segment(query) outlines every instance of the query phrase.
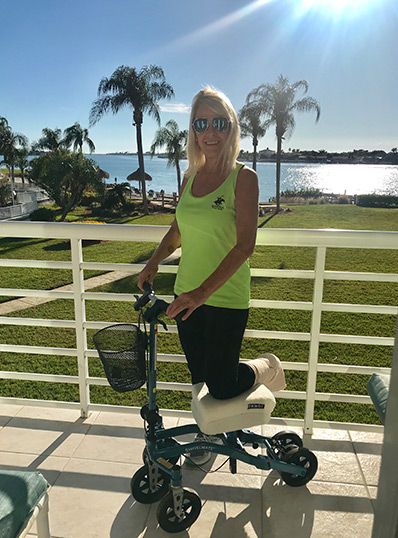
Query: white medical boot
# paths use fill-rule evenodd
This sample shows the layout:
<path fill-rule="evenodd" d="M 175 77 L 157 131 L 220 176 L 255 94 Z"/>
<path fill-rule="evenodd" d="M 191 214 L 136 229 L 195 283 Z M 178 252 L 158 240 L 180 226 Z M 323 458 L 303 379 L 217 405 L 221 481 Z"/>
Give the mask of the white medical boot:
<path fill-rule="evenodd" d="M 272 392 L 283 390 L 286 387 L 285 376 L 280 360 L 274 354 L 266 353 L 261 355 L 247 363 L 254 371 L 255 375 L 255 384 L 263 384 Z"/>

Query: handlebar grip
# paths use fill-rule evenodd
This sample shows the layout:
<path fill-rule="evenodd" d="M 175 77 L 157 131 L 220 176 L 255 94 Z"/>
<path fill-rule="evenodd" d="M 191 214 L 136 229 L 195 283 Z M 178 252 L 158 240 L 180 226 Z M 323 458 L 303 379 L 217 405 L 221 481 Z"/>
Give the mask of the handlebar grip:
<path fill-rule="evenodd" d="M 145 292 L 152 291 L 152 289 L 151 284 L 147 281 L 146 280 L 143 284 L 144 293 Z"/>

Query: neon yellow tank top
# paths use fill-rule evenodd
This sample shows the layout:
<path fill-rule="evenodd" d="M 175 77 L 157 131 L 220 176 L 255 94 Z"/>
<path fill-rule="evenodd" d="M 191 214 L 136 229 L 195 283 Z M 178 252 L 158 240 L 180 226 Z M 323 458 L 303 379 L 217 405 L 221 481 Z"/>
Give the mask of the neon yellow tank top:
<path fill-rule="evenodd" d="M 226 179 L 216 190 L 202 197 L 196 197 L 192 195 L 192 186 L 195 174 L 189 178 L 176 209 L 176 217 L 181 235 L 181 247 L 182 253 L 174 288 L 174 292 L 178 295 L 196 288 L 211 275 L 231 249 L 236 245 L 236 225 L 235 190 L 239 170 L 245 165 L 238 163 Z M 233 276 L 209 297 L 205 304 L 212 306 L 241 309 L 249 308 L 250 294 L 250 267 L 247 259 Z"/>

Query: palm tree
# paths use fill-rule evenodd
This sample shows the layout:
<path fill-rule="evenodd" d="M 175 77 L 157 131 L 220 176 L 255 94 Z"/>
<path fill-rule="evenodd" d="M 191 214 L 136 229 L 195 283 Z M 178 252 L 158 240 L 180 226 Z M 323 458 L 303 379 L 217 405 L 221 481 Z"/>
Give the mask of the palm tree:
<path fill-rule="evenodd" d="M 42 131 L 42 137 L 36 142 L 32 143 L 32 149 L 35 151 L 55 151 L 63 147 L 62 133 L 61 129 L 57 128 L 56 129 L 44 128 Z"/>
<path fill-rule="evenodd" d="M 24 184 L 25 182 L 25 173 L 30 165 L 29 158 L 28 160 L 29 151 L 29 147 L 27 146 L 23 146 L 17 150 L 17 153 L 15 161 L 17 166 L 20 170 L 22 183 Z"/>
<path fill-rule="evenodd" d="M 134 68 L 126 66 L 119 66 L 109 78 L 103 78 L 100 82 L 98 90 L 98 98 L 94 101 L 90 113 L 90 126 L 95 124 L 105 113 L 111 111 L 115 114 L 122 108 L 126 106 L 133 109 L 133 124 L 136 128 L 137 148 L 143 198 L 143 207 L 146 214 L 148 210 L 145 183 L 145 176 L 142 140 L 142 133 L 143 113 L 149 113 L 160 125 L 160 116 L 158 103 L 159 99 L 171 98 L 174 94 L 173 87 L 166 82 L 164 72 L 161 67 L 154 65 L 144 66 L 139 72 Z"/>
<path fill-rule="evenodd" d="M 316 113 L 316 121 L 318 121 L 320 116 L 320 107 L 317 101 L 313 98 L 308 96 L 295 100 L 297 90 L 302 89 L 305 94 L 308 90 L 308 82 L 304 80 L 297 81 L 291 84 L 287 78 L 280 75 L 275 84 L 262 84 L 248 95 L 247 101 L 261 102 L 263 106 L 263 111 L 266 117 L 266 126 L 275 125 L 275 129 L 277 141 L 276 168 L 276 214 L 280 209 L 280 174 L 282 145 L 282 141 L 291 135 L 295 126 L 294 111 L 305 112 L 314 110 Z"/>
<path fill-rule="evenodd" d="M 186 130 L 180 131 L 177 122 L 174 120 L 169 120 L 164 127 L 157 130 L 151 148 L 151 155 L 154 156 L 156 149 L 166 146 L 166 152 L 169 166 L 175 165 L 177 173 L 178 194 L 180 194 L 181 188 L 181 173 L 179 161 L 186 157 L 186 147 L 188 135 L 188 131 Z"/>
<path fill-rule="evenodd" d="M 239 112 L 239 119 L 241 130 L 241 138 L 252 137 L 253 151 L 253 169 L 256 170 L 257 154 L 257 148 L 259 139 L 264 137 L 267 128 L 263 119 L 262 120 L 263 112 L 262 103 L 254 100 L 246 103 Z"/>
<path fill-rule="evenodd" d="M 88 145 L 90 153 L 95 152 L 95 146 L 93 142 L 89 137 L 89 132 L 87 128 L 83 128 L 77 121 L 75 124 L 69 127 L 64 130 L 64 135 L 63 142 L 65 146 L 69 148 L 73 143 L 73 149 L 75 152 L 78 148 L 81 153 L 82 151 L 83 143 L 86 143 Z"/>
<path fill-rule="evenodd" d="M 0 131 L 0 151 L 3 156 L 3 162 L 6 164 L 10 171 L 10 176 L 13 204 L 14 202 L 14 170 L 19 151 L 23 148 L 28 146 L 28 140 L 26 136 L 20 133 L 14 133 L 7 123 Z"/>
<path fill-rule="evenodd" d="M 126 195 L 130 193 L 130 186 L 128 182 L 123 182 L 121 183 L 115 183 L 108 187 L 104 197 L 105 199 L 104 206 L 110 209 L 121 205 L 123 209 L 126 208 L 127 202 Z"/>
<path fill-rule="evenodd" d="M 0 130 L 4 129 L 8 127 L 8 122 L 6 118 L 1 116 L 0 117 Z"/>

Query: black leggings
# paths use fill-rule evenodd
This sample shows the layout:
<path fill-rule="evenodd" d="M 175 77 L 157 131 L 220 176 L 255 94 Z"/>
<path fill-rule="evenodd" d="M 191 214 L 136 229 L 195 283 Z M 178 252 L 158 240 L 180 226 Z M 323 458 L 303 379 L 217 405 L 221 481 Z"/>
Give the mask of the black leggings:
<path fill-rule="evenodd" d="M 182 347 L 186 356 L 192 379 L 192 384 L 206 381 L 209 391 L 213 397 L 219 399 L 227 399 L 235 396 L 247 390 L 254 384 L 255 376 L 253 369 L 246 364 L 239 362 L 239 357 L 242 341 L 248 318 L 249 309 L 231 309 L 202 305 L 193 312 L 187 320 L 178 322 L 178 331 Z"/>

